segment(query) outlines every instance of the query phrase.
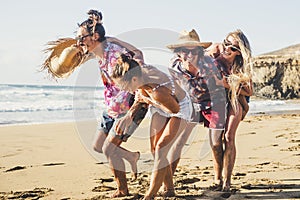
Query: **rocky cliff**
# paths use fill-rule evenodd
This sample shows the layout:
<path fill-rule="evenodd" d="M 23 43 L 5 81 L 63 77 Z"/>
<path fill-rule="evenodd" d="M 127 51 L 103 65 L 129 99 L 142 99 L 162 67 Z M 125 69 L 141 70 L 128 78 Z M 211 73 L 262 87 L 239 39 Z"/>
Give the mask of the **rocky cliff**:
<path fill-rule="evenodd" d="M 254 94 L 256 96 L 268 98 L 273 99 L 291 99 L 300 98 L 300 43 L 299 45 L 295 45 L 279 50 L 258 56 L 254 59 L 253 74 L 253 79 L 255 91 Z"/>

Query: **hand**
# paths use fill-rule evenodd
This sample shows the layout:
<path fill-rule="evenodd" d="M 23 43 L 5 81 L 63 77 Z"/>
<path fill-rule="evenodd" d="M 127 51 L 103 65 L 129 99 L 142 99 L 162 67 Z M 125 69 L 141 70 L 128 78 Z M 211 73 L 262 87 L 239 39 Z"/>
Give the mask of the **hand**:
<path fill-rule="evenodd" d="M 197 66 L 194 65 L 188 61 L 183 61 L 183 67 L 194 76 L 196 76 L 198 72 L 199 71 Z"/>
<path fill-rule="evenodd" d="M 147 97 L 144 95 L 142 93 L 139 89 L 138 91 L 136 91 L 135 95 L 135 99 L 136 101 L 148 104 L 151 104 L 151 100 L 150 102 L 149 97 Z"/>
<path fill-rule="evenodd" d="M 253 88 L 252 81 L 249 82 L 251 83 L 242 83 L 241 87 L 239 92 L 241 92 L 239 93 L 245 96 L 252 96 L 253 94 Z"/>
<path fill-rule="evenodd" d="M 131 123 L 132 125 L 132 120 L 130 116 L 131 115 L 126 115 L 118 121 L 116 125 L 115 130 L 116 134 L 120 136 L 127 133 L 128 128 L 130 125 Z"/>
<path fill-rule="evenodd" d="M 205 54 L 211 57 L 216 58 L 220 56 L 224 51 L 225 50 L 223 45 L 221 44 L 223 43 L 217 43 L 213 44 L 205 50 Z"/>
<path fill-rule="evenodd" d="M 108 109 L 107 111 L 108 115 L 114 118 L 118 117 L 119 113 L 112 110 L 113 109 Z"/>

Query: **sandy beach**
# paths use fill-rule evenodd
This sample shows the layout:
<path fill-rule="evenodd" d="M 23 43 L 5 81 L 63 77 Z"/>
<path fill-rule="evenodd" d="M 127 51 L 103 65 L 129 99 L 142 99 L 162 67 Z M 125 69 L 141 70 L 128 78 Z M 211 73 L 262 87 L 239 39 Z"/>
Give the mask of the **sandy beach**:
<path fill-rule="evenodd" d="M 92 153 L 91 147 L 88 147 L 92 140 L 96 127 L 96 122 L 60 123 L 32 125 L 4 126 L 0 127 L 0 199 L 108 199 L 115 189 L 112 175 L 106 161 L 103 156 Z M 239 127 L 236 140 L 237 146 L 237 158 L 232 181 L 233 187 L 231 193 L 216 192 L 208 189 L 213 179 L 213 174 L 211 154 L 207 140 L 207 130 L 200 125 L 194 130 L 184 150 L 177 172 L 175 173 L 176 197 L 171 199 L 296 199 L 300 197 L 300 114 L 290 114 L 247 116 Z M 138 199 L 143 195 L 148 186 L 151 172 L 152 160 L 149 151 L 149 142 L 147 138 L 149 121 L 145 120 L 135 134 L 124 146 L 133 151 L 141 151 L 141 157 L 138 163 L 139 175 L 136 181 L 130 181 L 130 172 L 128 172 L 129 188 L 132 195 L 122 199 Z"/>

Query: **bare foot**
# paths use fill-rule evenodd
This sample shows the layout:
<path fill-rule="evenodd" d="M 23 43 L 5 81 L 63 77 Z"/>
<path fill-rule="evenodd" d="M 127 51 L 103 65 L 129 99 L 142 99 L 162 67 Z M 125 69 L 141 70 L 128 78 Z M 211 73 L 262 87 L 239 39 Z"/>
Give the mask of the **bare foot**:
<path fill-rule="evenodd" d="M 216 191 L 221 191 L 222 189 L 222 183 L 213 183 L 212 185 L 208 187 L 209 190 Z"/>
<path fill-rule="evenodd" d="M 140 152 L 135 152 L 135 156 L 134 159 L 130 163 L 132 170 L 132 180 L 136 180 L 137 178 L 138 171 L 137 168 L 137 161 L 139 160 L 140 156 Z"/>
<path fill-rule="evenodd" d="M 159 192 L 159 196 L 166 197 L 175 197 L 176 195 L 174 189 L 170 189 L 166 190 Z"/>
<path fill-rule="evenodd" d="M 222 191 L 225 192 L 230 192 L 230 185 L 225 185 L 224 187 L 223 185 Z"/>
<path fill-rule="evenodd" d="M 111 198 L 124 197 L 128 195 L 129 195 L 128 191 L 124 191 L 116 190 L 111 196 Z"/>
<path fill-rule="evenodd" d="M 144 196 L 143 200 L 153 200 L 154 198 L 155 197 L 148 196 Z"/>
<path fill-rule="evenodd" d="M 223 184 L 223 180 L 221 179 L 216 179 L 218 180 L 214 180 L 214 181 L 208 188 L 208 190 L 215 191 L 222 191 Z"/>

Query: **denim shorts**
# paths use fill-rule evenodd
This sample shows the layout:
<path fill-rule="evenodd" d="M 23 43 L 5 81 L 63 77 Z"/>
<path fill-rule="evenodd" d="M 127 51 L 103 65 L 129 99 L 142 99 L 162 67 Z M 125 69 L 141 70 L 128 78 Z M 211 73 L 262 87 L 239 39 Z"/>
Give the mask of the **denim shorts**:
<path fill-rule="evenodd" d="M 125 115 L 122 115 L 117 118 L 112 118 L 112 117 L 108 115 L 106 111 L 105 110 L 102 114 L 101 120 L 98 126 L 98 130 L 103 132 L 104 134 L 108 135 L 108 134 L 114 137 L 117 137 L 123 141 L 126 142 L 129 137 L 131 136 L 138 126 L 140 124 L 134 123 L 132 123 L 128 128 L 128 129 L 127 133 L 120 135 L 118 135 L 115 131 L 115 127 L 119 119 Z"/>
<path fill-rule="evenodd" d="M 115 119 L 108 115 L 106 111 L 103 111 L 101 118 L 101 120 L 98 126 L 98 130 L 104 132 L 102 133 L 108 134 L 110 131 L 115 121 Z"/>

